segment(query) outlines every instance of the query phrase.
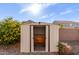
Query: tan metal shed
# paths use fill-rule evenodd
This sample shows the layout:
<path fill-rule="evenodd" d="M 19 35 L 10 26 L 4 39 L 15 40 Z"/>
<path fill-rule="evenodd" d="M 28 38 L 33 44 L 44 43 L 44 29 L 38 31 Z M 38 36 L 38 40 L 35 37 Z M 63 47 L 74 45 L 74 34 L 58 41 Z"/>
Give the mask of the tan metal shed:
<path fill-rule="evenodd" d="M 59 27 L 56 25 L 55 25 L 48 23 L 39 22 L 35 23 L 23 24 L 21 27 L 21 46 L 20 51 L 23 52 L 27 53 L 32 52 L 58 52 L 58 47 L 57 47 L 59 40 Z"/>

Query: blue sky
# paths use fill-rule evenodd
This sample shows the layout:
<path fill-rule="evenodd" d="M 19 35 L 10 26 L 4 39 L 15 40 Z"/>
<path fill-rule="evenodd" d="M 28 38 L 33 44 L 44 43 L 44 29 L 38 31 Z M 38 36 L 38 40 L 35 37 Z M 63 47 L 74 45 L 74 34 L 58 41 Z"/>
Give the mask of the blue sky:
<path fill-rule="evenodd" d="M 75 21 L 79 21 L 79 4 L 75 3 L 74 4 L 70 3 L 71 4 L 65 3 L 52 3 L 46 4 L 47 3 L 44 4 L 41 3 L 39 4 L 30 3 L 32 4 L 27 3 L 25 4 L 16 3 L 18 4 L 7 3 L 4 3 L 0 4 L 0 20 L 1 20 L 7 17 L 12 17 L 17 20 L 21 21 L 34 20 L 32 21 L 43 22 L 52 22 L 56 20 L 62 20 Z"/>

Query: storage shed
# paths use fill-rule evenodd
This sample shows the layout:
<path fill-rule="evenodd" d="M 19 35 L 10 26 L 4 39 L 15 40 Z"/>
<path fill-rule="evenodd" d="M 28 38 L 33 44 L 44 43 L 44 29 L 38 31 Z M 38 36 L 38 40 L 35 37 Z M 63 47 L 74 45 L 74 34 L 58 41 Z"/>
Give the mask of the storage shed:
<path fill-rule="evenodd" d="M 59 40 L 59 27 L 56 25 L 51 24 L 53 23 L 46 23 L 40 22 L 36 22 L 34 23 L 30 23 L 21 25 L 21 47 L 20 51 L 23 52 L 27 53 L 34 52 L 58 52 L 58 47 L 57 47 Z"/>

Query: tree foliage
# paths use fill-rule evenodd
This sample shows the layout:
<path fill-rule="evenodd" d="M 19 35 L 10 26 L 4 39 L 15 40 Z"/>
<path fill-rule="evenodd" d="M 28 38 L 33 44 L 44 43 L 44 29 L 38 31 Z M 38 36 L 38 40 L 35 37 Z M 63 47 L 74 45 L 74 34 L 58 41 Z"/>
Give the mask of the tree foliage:
<path fill-rule="evenodd" d="M 58 24 L 60 29 L 63 29 L 64 27 L 64 25 L 62 24 Z"/>
<path fill-rule="evenodd" d="M 0 22 L 0 44 L 10 44 L 14 43 L 20 39 L 20 25 L 21 23 L 15 20 L 12 20 L 14 19 L 10 17 L 8 18 L 7 18 Z"/>

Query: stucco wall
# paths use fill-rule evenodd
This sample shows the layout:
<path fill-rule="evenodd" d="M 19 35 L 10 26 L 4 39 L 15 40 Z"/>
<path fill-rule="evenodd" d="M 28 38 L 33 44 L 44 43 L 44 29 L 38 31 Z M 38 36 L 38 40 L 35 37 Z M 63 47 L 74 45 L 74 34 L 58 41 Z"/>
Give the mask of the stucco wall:
<path fill-rule="evenodd" d="M 62 40 L 79 40 L 79 28 L 63 28 L 65 29 L 60 29 L 59 32 L 59 39 Z"/>

